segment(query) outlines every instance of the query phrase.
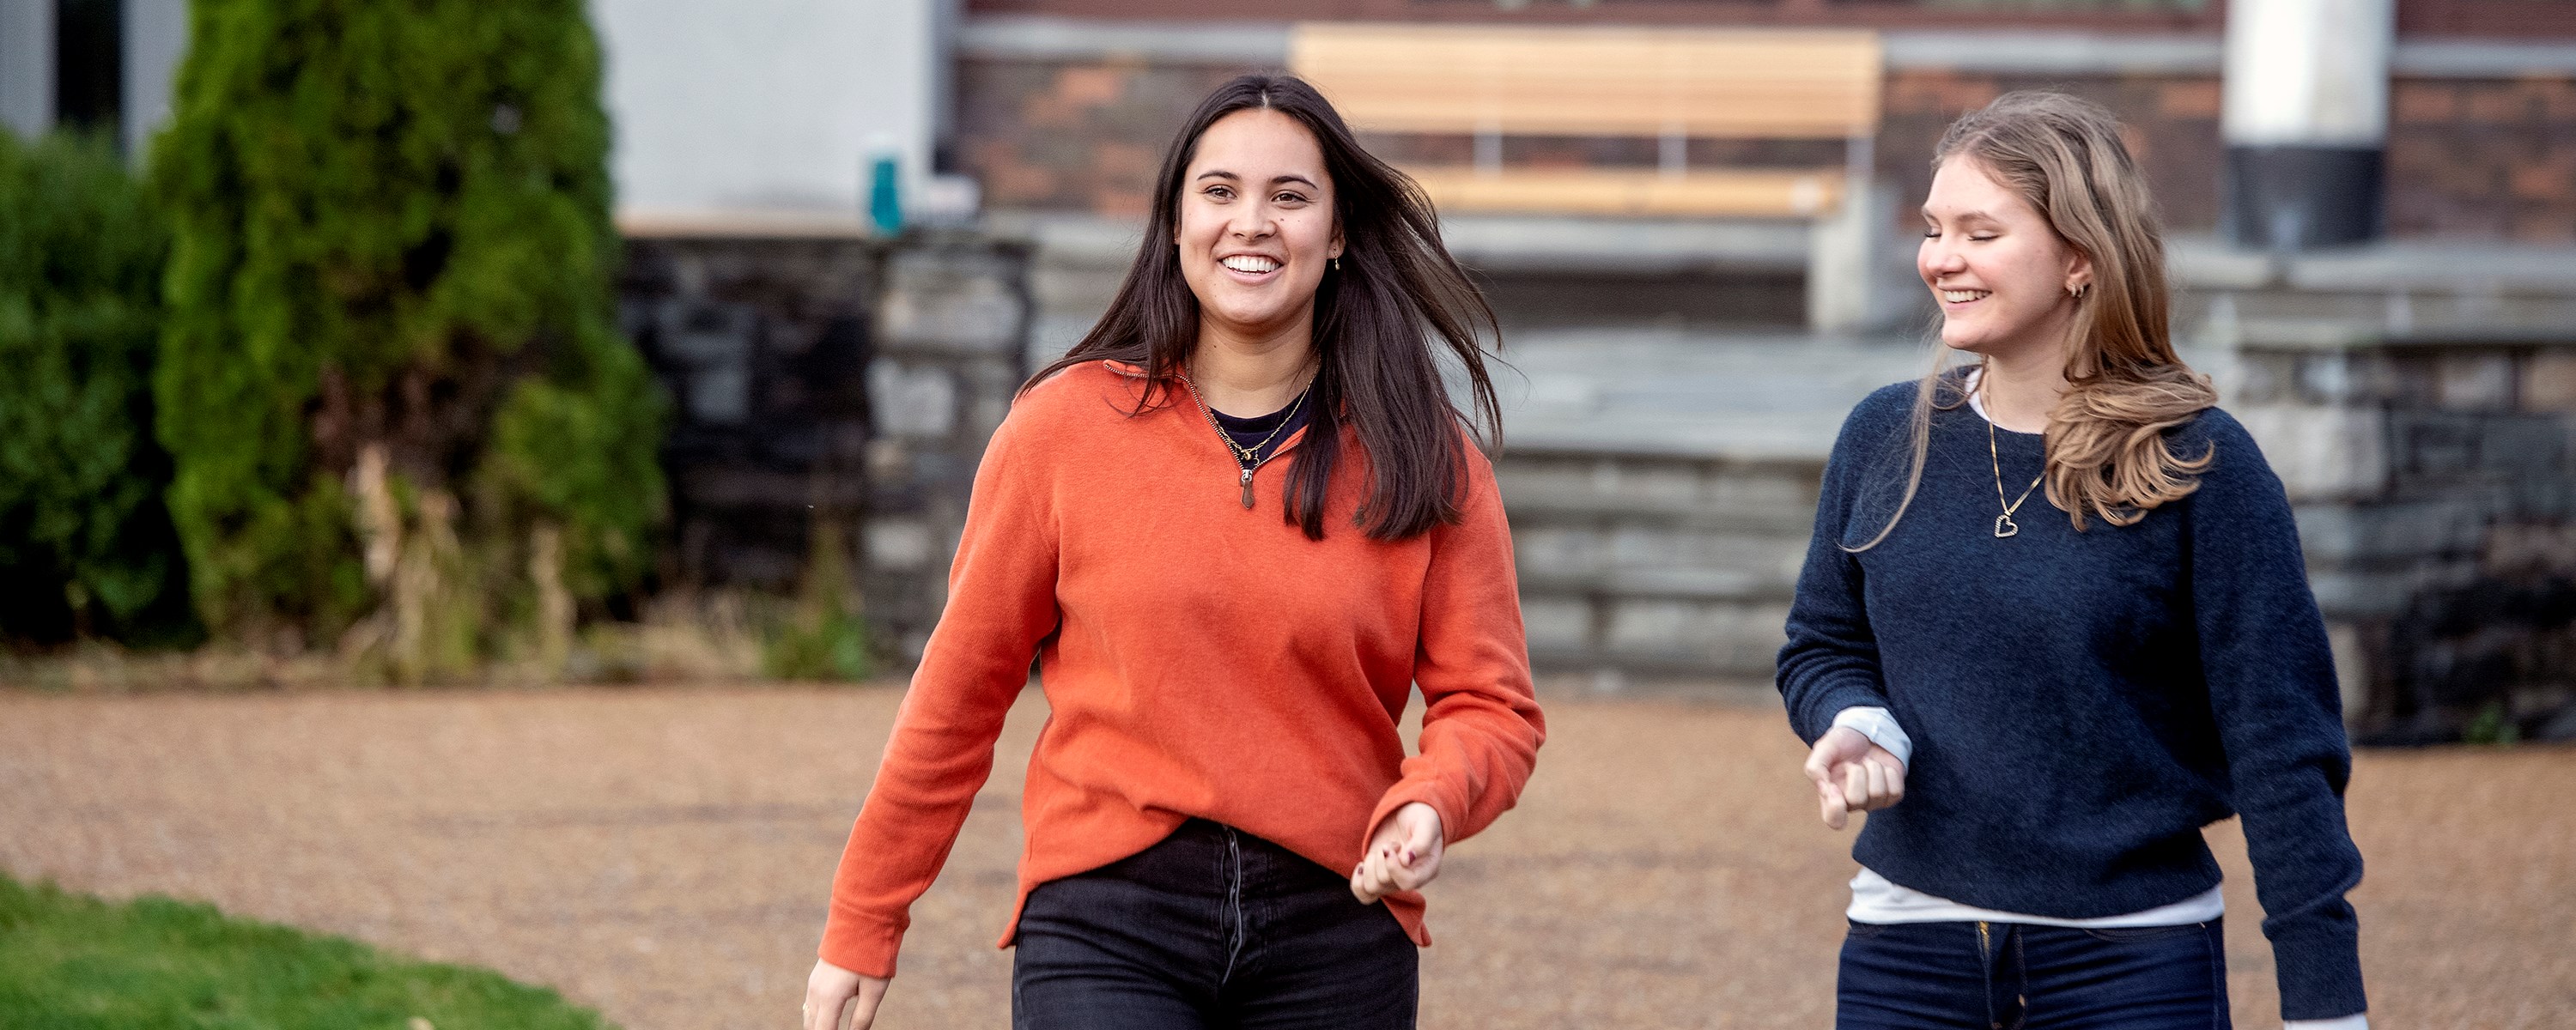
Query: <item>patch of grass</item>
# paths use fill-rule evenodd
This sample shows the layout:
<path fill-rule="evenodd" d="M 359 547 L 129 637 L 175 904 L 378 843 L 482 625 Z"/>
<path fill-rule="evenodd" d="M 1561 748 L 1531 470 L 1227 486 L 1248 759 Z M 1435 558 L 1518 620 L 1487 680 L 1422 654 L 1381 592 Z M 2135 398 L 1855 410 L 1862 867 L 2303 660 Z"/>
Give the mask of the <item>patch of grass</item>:
<path fill-rule="evenodd" d="M 2502 701 L 2490 701 L 2463 729 L 2463 742 L 2474 745 L 2501 746 L 2517 743 L 2520 737 L 2519 728 Z"/>
<path fill-rule="evenodd" d="M 0 1026 L 18 1030 L 424 1030 L 506 1027 L 522 1030 L 614 1030 L 598 1013 L 571 1005 L 551 990 L 518 984 L 488 970 L 402 959 L 357 942 L 223 915 L 211 906 L 149 896 L 119 905 L 64 892 L 48 884 L 28 886 L 0 874 Z"/>
<path fill-rule="evenodd" d="M 837 519 L 817 518 L 812 528 L 809 559 L 793 616 L 772 634 L 763 652 L 763 672 L 772 677 L 790 680 L 865 681 L 873 672 L 870 650 L 871 633 L 850 584 L 848 557 Z"/>

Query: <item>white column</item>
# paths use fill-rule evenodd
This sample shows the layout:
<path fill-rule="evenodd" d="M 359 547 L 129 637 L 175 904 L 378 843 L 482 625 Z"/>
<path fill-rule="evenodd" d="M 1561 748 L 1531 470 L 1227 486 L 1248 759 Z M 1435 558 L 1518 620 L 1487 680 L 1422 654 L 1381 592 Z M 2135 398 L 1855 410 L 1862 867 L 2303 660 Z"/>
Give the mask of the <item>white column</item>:
<path fill-rule="evenodd" d="M 612 166 L 621 217 L 765 215 L 827 215 L 855 220 L 863 209 L 870 138 L 884 138 L 899 152 L 905 187 L 917 187 L 929 170 L 938 64 L 935 0 L 592 0 L 591 13 L 606 55 L 606 104 L 616 130 Z"/>
<path fill-rule="evenodd" d="M 2394 46 L 2395 0 L 2230 0 L 2226 32 L 2222 134 L 2227 146 L 2225 229 L 2232 241 L 2247 246 L 2299 248 L 2363 242 L 2381 235 L 2384 151 L 2387 132 L 2390 58 Z"/>
<path fill-rule="evenodd" d="M 965 156 L 950 151 L 956 145 L 958 111 L 956 72 L 957 41 L 965 20 L 965 0 L 932 0 L 930 13 L 929 108 L 930 123 L 928 133 L 931 149 L 926 151 L 921 173 L 955 173 L 963 162 Z"/>
<path fill-rule="evenodd" d="M 34 138 L 52 129 L 56 105 L 54 56 L 56 41 L 54 0 L 0 0 L 0 124 L 23 137 Z"/>
<path fill-rule="evenodd" d="M 189 24 L 189 0 L 122 0 L 122 58 L 120 132 L 128 159 L 138 166 L 146 160 L 150 141 L 170 117 L 177 67 L 187 51 Z"/>

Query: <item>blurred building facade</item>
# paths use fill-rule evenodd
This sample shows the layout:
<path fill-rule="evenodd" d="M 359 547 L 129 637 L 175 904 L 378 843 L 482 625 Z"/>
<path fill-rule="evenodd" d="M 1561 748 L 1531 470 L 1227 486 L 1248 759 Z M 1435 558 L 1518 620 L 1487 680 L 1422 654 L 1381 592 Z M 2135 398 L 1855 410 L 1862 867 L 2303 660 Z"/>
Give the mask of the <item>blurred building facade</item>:
<path fill-rule="evenodd" d="M 113 133 L 128 153 L 137 153 L 169 113 L 171 76 L 186 48 L 188 0 L 0 0 L 0 124 L 29 138 L 61 126 Z"/>
<path fill-rule="evenodd" d="M 2293 494 L 2354 719 L 2379 739 L 2444 739 L 2479 712 L 2565 735 L 2576 667 L 2576 536 L 2576 403 L 2558 394 L 2576 355 L 2576 5 L 2522 0 L 1977 1 L 1295 0 L 1262 8 L 1262 21 L 1181 0 L 971 0 L 957 32 L 953 161 L 981 181 L 989 207 L 1036 239 L 1037 351 L 1059 350 L 1086 329 L 1123 269 L 1162 145 L 1196 99 L 1231 75 L 1293 65 L 1300 23 L 1871 31 L 1883 56 L 1876 130 L 1867 139 L 1745 146 L 1689 140 L 1689 163 L 1860 165 L 1837 205 L 1805 217 L 1613 218 L 1443 211 L 1452 248 L 1484 274 L 1526 381 L 1500 468 L 1515 524 L 1532 649 L 1543 666 L 1613 685 L 1662 677 L 1767 674 L 1836 415 L 1865 389 L 1920 368 L 1909 347 L 1928 313 L 1911 273 L 1913 205 L 1929 186 L 1931 148 L 1949 121 L 2010 89 L 2055 88 L 2113 108 L 2166 210 L 2182 344 L 2258 434 Z M 1571 134 L 1504 138 L 1503 162 L 1566 169 L 1653 169 L 1658 141 Z M 1463 160 L 1479 140 L 1415 132 L 1367 134 L 1374 148 L 1397 160 Z"/>
<path fill-rule="evenodd" d="M 1904 196 L 1918 196 L 1929 180 L 1924 154 L 1950 118 L 2004 90 L 2049 86 L 2093 97 L 2121 112 L 2177 231 L 2211 233 L 2219 227 L 2225 147 L 2221 132 L 2226 5 L 2216 2 L 1893 0 L 1777 0 L 1767 3 L 1666 0 L 1290 0 L 1261 8 L 1268 21 L 1239 21 L 1237 11 L 1174 0 L 973 0 L 958 36 L 955 152 L 961 167 L 982 179 L 991 206 L 1132 216 L 1143 211 L 1143 180 L 1173 124 L 1210 86 L 1232 75 L 1286 64 L 1291 24 L 1301 21 L 1467 22 L 1573 26 L 1861 27 L 1881 31 L 1886 55 L 1884 125 L 1874 147 L 1877 170 Z M 2394 5 L 2396 43 L 2385 70 L 2391 96 L 2386 196 L 2389 234 L 2576 244 L 2576 73 L 2576 6 L 2537 0 L 2402 0 Z M 1563 163 L 1653 162 L 1600 141 L 1568 138 L 1542 144 L 1545 159 Z"/>
<path fill-rule="evenodd" d="M 867 594 L 907 651 L 935 616 L 968 475 L 1018 373 L 1075 342 L 1106 306 L 1133 253 L 1161 150 L 1192 105 L 1232 75 L 1294 66 L 1302 25 L 1761 32 L 1833 31 L 1865 39 L 1875 65 L 1867 131 L 1846 137 L 1739 140 L 1600 132 L 1362 131 L 1390 159 L 1608 176 L 1684 168 L 1835 168 L 1839 187 L 1769 213 L 1621 216 L 1596 211 L 1444 210 L 1449 245 L 1485 279 L 1516 363 L 1501 475 L 1514 520 L 1532 650 L 1544 668 L 1608 687 L 1657 677 L 1766 676 L 1811 516 L 1816 478 L 1840 413 L 1870 387 L 1915 373 L 1927 306 L 1911 272 L 1913 206 L 1929 185 L 1929 151 L 1949 121 L 2008 90 L 2046 87 L 2094 98 L 2118 112 L 2165 209 L 2185 354 L 2213 372 L 2291 488 L 2355 719 L 2388 740 L 2453 736 L 2479 712 L 2576 735 L 2576 434 L 2576 5 L 2558 0 L 1285 0 L 1250 11 L 1175 0 L 772 0 L 713 6 L 662 0 L 594 0 L 607 60 L 621 226 L 631 238 L 625 323 L 678 400 L 671 453 L 677 528 L 670 580 L 776 586 L 793 577 L 807 503 L 854 521 Z M 167 80 L 185 41 L 186 0 L 0 0 L 0 118 L 21 131 L 110 121 L 135 153 L 167 107 Z M 871 167 L 890 157 L 905 195 L 948 227 L 889 237 L 866 214 Z M 961 227 L 955 183 L 980 187 L 981 219 Z"/>

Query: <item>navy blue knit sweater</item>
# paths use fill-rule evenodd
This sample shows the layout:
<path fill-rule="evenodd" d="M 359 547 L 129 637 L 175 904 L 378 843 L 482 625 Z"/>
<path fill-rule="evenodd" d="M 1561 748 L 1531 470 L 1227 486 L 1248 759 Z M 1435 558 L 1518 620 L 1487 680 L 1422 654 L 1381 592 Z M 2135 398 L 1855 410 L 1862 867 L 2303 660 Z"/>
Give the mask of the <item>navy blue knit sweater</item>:
<path fill-rule="evenodd" d="M 1814 535 L 1792 609 L 1776 678 L 1795 732 L 1812 744 L 1846 706 L 1885 706 L 1914 741 L 1904 801 L 1869 816 L 1853 858 L 1897 884 L 1973 906 L 2061 918 L 2101 917 L 2158 907 L 2209 890 L 2221 877 L 2200 828 L 2241 812 L 2277 967 L 2284 1019 L 2331 1019 L 2365 1010 L 2354 911 L 2344 898 L 2363 873 L 2341 805 L 2350 763 L 2330 654 L 2283 489 L 2245 430 L 2216 408 L 2169 434 L 2178 456 L 2217 451 L 2196 492 L 2123 528 L 2090 517 L 2081 533 L 2037 491 L 2019 512 L 2017 537 L 1994 536 L 1999 506 L 1985 420 L 1966 406 L 1936 411 L 1919 491 L 1892 533 L 1872 550 L 1847 554 L 1884 528 L 1906 485 L 1914 384 L 1879 389 L 1848 416 L 1826 470 Z M 2016 496 L 2042 468 L 2041 436 L 1997 432 L 2005 492 Z"/>

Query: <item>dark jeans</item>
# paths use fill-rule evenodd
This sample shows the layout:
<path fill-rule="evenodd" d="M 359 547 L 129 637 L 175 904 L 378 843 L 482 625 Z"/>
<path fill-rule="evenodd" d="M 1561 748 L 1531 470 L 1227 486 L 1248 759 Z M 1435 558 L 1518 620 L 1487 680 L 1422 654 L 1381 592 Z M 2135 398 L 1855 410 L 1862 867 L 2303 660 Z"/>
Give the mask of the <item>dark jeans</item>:
<path fill-rule="evenodd" d="M 1410 1030 L 1415 1024 L 1418 988 L 1416 948 L 1383 904 L 1362 905 L 1349 893 L 1348 878 L 1262 839 L 1214 822 L 1193 819 L 1150 849 L 1102 868 L 1044 884 L 1032 891 L 1020 917 L 1013 974 L 1014 1030 L 1197 1030 L 1201 1028 L 1331 1028 Z"/>
<path fill-rule="evenodd" d="M 1880 925 L 1851 923 L 1841 954 L 1836 1028 L 1851 1030 L 2230 1030 L 2220 921 L 2175 926 L 2096 930 L 2004 923 L 1944 922 Z"/>

